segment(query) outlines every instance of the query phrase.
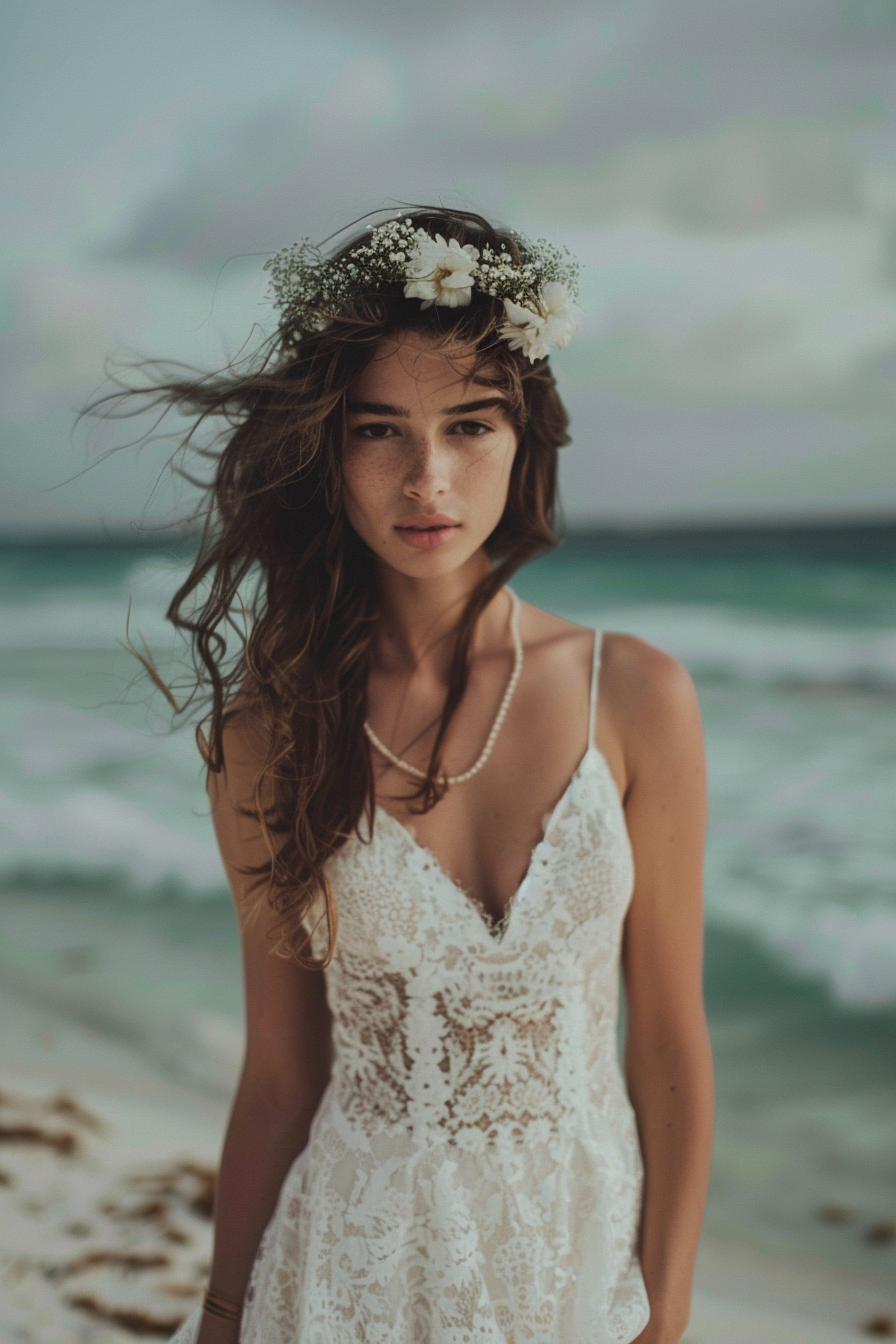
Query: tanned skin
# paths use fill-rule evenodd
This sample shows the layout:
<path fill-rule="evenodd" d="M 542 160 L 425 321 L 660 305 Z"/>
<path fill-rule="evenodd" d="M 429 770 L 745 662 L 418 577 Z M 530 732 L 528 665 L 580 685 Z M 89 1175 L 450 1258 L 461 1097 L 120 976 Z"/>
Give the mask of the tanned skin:
<path fill-rule="evenodd" d="M 712 1063 L 702 998 L 702 877 L 706 804 L 703 733 L 692 679 L 675 659 L 631 635 L 606 633 L 603 642 L 595 743 L 607 760 L 623 805 L 634 856 L 636 884 L 624 931 L 623 966 L 627 1003 L 625 1070 L 646 1168 L 639 1252 L 652 1313 L 636 1344 L 678 1344 L 688 1324 L 693 1273 L 710 1167 L 713 1114 Z M 369 680 L 369 719 L 380 738 L 407 761 L 425 767 L 446 692 L 456 622 L 471 588 L 491 566 L 482 546 L 503 512 L 517 437 L 504 405 L 476 405 L 490 396 L 424 336 L 410 333 L 388 340 L 352 387 L 343 460 L 345 514 L 376 557 L 381 602 Z M 330 1071 L 329 1020 L 322 975 L 271 954 L 271 919 L 263 903 L 249 900 L 241 870 L 267 855 L 256 823 L 241 816 L 265 750 L 256 726 L 238 715 L 225 732 L 225 771 L 208 782 L 214 823 L 240 921 L 247 1011 L 247 1052 L 224 1143 L 217 1200 L 211 1289 L 227 1299 L 242 1300 L 259 1241 L 289 1167 L 302 1150 Z M 520 624 L 525 654 L 522 677 L 488 765 L 421 817 L 407 811 L 407 776 L 377 757 L 377 799 L 432 851 L 446 872 L 497 917 L 522 879 L 545 818 L 563 792 L 586 747 L 593 632 L 522 602 Z M 468 687 L 449 731 L 443 765 L 449 774 L 466 770 L 482 750 L 512 669 L 508 596 L 502 592 L 486 607 L 476 631 Z M 432 545 L 410 541 L 400 526 L 422 514 L 451 521 Z M 197 1344 L 237 1344 L 239 1327 L 204 1316 Z"/>

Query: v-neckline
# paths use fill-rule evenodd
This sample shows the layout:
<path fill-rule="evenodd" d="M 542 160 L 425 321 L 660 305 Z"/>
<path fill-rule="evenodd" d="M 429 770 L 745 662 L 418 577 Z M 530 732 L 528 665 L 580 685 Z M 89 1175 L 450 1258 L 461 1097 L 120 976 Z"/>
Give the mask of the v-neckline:
<path fill-rule="evenodd" d="M 543 829 L 541 838 L 532 849 L 523 877 L 509 899 L 500 917 L 494 919 L 479 898 L 450 875 L 436 855 L 413 836 L 408 827 L 378 802 L 374 808 L 377 819 L 383 816 L 399 830 L 410 848 L 433 865 L 437 873 L 462 899 L 463 903 L 473 915 L 480 928 L 491 942 L 498 944 L 504 940 L 509 929 L 511 918 L 519 896 L 533 874 L 538 853 L 547 842 L 551 831 L 586 763 L 593 755 L 604 759 L 598 748 L 592 743 L 586 749 L 553 808 Z"/>

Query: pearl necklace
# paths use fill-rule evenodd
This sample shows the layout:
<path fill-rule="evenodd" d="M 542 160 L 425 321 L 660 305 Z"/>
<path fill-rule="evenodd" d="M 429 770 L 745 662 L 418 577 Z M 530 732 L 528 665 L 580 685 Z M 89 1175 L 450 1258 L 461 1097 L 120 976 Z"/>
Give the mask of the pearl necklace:
<path fill-rule="evenodd" d="M 514 650 L 514 663 L 512 672 L 494 721 L 480 756 L 468 770 L 455 776 L 442 776 L 440 782 L 449 785 L 465 782 L 478 773 L 488 761 L 505 718 L 522 671 L 523 659 L 523 648 L 519 630 L 519 598 L 512 589 L 507 589 L 511 602 L 510 626 Z M 427 778 L 426 772 L 398 757 L 379 739 L 366 719 L 363 726 L 368 738 L 376 750 L 393 765 L 409 775 L 422 780 Z"/>

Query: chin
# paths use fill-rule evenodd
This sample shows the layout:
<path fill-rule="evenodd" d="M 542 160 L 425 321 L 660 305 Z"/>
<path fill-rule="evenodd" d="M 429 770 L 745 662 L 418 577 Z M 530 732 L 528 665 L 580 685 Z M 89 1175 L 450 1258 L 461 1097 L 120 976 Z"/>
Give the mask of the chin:
<path fill-rule="evenodd" d="M 416 558 L 410 558 L 390 556 L 382 561 L 392 569 L 409 577 L 422 579 L 443 577 L 462 568 L 469 559 L 468 554 L 460 557 L 426 555 Z"/>

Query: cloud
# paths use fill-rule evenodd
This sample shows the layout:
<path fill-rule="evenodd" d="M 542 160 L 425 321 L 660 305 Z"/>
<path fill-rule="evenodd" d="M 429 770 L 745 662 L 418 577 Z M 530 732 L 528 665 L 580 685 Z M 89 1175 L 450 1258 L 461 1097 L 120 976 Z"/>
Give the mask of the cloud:
<path fill-rule="evenodd" d="M 660 219 L 679 229 L 714 234 L 781 227 L 808 216 L 839 214 L 854 216 L 863 213 L 862 168 L 843 123 L 775 123 L 755 118 L 729 123 L 695 136 L 646 139 L 597 159 L 583 171 L 561 166 L 518 167 L 510 174 L 516 207 L 544 217 L 580 223 L 636 217 Z"/>
<path fill-rule="evenodd" d="M 573 443 L 561 453 L 561 494 L 567 516 L 572 522 L 725 518 L 813 515 L 825 517 L 865 515 L 892 517 L 896 504 L 896 465 L 891 422 L 884 433 L 851 417 L 831 414 L 823 408 L 799 409 L 761 405 L 747 406 L 660 405 L 629 400 L 606 388 L 572 392 L 566 399 L 571 413 Z"/>
<path fill-rule="evenodd" d="M 292 173 L 307 147 L 307 115 L 299 105 L 274 106 L 250 117 L 243 124 L 219 128 L 213 133 L 204 125 L 186 145 L 179 174 L 171 183 L 142 206 L 116 237 L 96 249 L 105 261 L 163 261 L 197 268 L 221 255 L 214 241 L 217 236 L 234 238 L 236 246 L 224 250 L 237 255 L 252 249 L 259 219 L 246 239 L 245 215 L 257 213 L 264 200 Z"/>
<path fill-rule="evenodd" d="M 419 43 L 421 31 L 440 36 L 452 28 L 468 29 L 482 23 L 484 10 L 480 0 L 458 0 L 450 7 L 423 6 L 416 0 L 380 0 L 375 7 L 365 7 L 352 0 L 275 0 L 276 7 L 303 19 L 309 15 L 372 35 L 379 41 Z M 550 22 L 542 0 L 493 0 L 488 8 L 486 22 L 510 36 L 546 26 Z M 633 7 L 614 0 L 568 0 L 558 8 L 565 13 L 588 10 L 594 19 Z"/>
<path fill-rule="evenodd" d="M 896 293 L 887 279 L 890 220 L 832 215 L 810 218 L 782 229 L 706 237 L 679 233 L 657 221 L 630 219 L 600 229 L 567 231 L 566 237 L 585 262 L 582 304 L 593 314 L 592 341 L 571 345 L 564 358 L 573 380 L 601 383 L 661 402 L 716 404 L 751 401 L 796 405 L 825 396 L 860 365 L 876 359 L 896 341 Z"/>
<path fill-rule="evenodd" d="M 503 3 L 442 12 L 395 0 L 369 11 L 349 0 L 312 3 L 278 5 L 278 11 L 294 14 L 297 44 L 310 17 L 372 37 L 332 69 L 324 96 L 282 96 L 240 122 L 197 127 L 166 187 L 148 198 L 105 249 L 114 258 L 188 268 L 244 253 L 272 251 L 299 234 L 322 235 L 361 212 L 387 203 L 448 198 L 498 214 L 535 213 L 553 199 L 555 216 L 595 222 L 626 209 L 709 232 L 780 223 L 821 210 L 856 211 L 859 164 L 871 132 L 880 137 L 893 120 L 878 96 L 889 86 L 895 35 L 844 26 L 840 0 L 760 0 L 749 6 L 706 0 L 646 0 L 590 5 L 568 0 L 551 7 Z"/>
<path fill-rule="evenodd" d="M 72 410 L 97 386 L 102 374 L 103 360 L 116 336 L 120 339 L 145 313 L 146 293 L 138 278 L 124 275 L 86 276 L 71 264 L 57 263 L 23 269 L 17 277 L 13 298 L 13 325 L 0 336 L 0 391 L 6 415 L 22 418 Z"/>

